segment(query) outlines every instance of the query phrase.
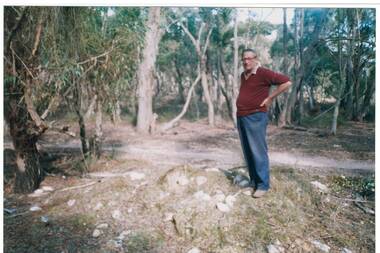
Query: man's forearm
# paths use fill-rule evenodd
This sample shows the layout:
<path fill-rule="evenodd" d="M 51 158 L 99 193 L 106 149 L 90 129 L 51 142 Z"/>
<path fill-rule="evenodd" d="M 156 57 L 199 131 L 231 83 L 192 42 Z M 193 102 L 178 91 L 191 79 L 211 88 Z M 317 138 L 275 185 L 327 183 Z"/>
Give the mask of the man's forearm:
<path fill-rule="evenodd" d="M 269 98 L 273 100 L 276 97 L 280 94 L 287 90 L 291 85 L 292 83 L 289 81 L 285 83 L 279 85 L 277 89 L 276 89 L 270 94 Z"/>

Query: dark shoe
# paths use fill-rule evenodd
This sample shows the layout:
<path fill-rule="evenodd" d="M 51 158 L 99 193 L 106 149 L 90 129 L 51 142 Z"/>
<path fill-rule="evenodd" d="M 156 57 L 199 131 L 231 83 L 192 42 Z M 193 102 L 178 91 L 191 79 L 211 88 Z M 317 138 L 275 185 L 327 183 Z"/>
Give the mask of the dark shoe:
<path fill-rule="evenodd" d="M 266 190 L 261 190 L 259 189 L 255 191 L 254 192 L 252 196 L 254 198 L 260 198 L 264 196 L 267 192 Z"/>

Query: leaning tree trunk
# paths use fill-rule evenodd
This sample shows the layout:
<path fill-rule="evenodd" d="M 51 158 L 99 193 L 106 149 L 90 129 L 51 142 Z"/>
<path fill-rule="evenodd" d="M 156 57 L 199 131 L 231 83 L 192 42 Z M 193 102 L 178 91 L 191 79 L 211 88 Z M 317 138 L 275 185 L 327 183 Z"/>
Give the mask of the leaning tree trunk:
<path fill-rule="evenodd" d="M 147 24 L 148 31 L 146 32 L 143 52 L 142 53 L 142 60 L 137 71 L 138 75 L 138 103 L 137 126 L 137 130 L 142 133 L 148 133 L 150 125 L 152 120 L 153 112 L 152 103 L 153 95 L 154 79 L 155 63 L 158 52 L 158 46 L 161 35 L 160 26 L 159 28 L 160 18 L 160 7 L 150 7 L 149 11 L 149 15 L 148 19 Z"/>
<path fill-rule="evenodd" d="M 199 81 L 201 77 L 201 76 L 199 73 L 196 79 L 191 86 L 188 92 L 187 98 L 185 103 L 179 115 L 177 116 L 169 122 L 163 125 L 160 129 L 160 131 L 165 131 L 169 129 L 174 127 L 177 123 L 185 114 L 186 113 L 191 100 L 192 94 L 194 90 L 194 88 Z"/>
<path fill-rule="evenodd" d="M 213 104 L 211 99 L 207 80 L 206 65 L 206 51 L 208 47 L 210 36 L 211 36 L 212 28 L 210 28 L 205 41 L 203 48 L 201 48 L 201 39 L 202 31 L 205 25 L 203 22 L 198 32 L 198 39 L 196 40 L 192 34 L 190 32 L 187 27 L 182 24 L 182 22 L 179 22 L 179 24 L 187 35 L 188 35 L 196 50 L 199 60 L 199 65 L 201 72 L 201 80 L 203 91 L 203 95 L 205 99 L 208 106 L 208 122 L 210 126 L 214 126 L 215 121 L 214 110 Z"/>

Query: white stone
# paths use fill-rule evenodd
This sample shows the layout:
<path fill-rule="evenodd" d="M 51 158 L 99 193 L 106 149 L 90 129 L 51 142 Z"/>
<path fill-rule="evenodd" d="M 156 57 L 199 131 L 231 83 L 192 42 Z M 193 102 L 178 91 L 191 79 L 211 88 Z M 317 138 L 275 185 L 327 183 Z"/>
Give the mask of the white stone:
<path fill-rule="evenodd" d="M 223 202 L 225 199 L 225 195 L 222 193 L 218 193 L 216 194 L 212 197 L 216 200 L 215 201 L 219 202 Z"/>
<path fill-rule="evenodd" d="M 196 184 L 199 186 L 207 182 L 207 178 L 203 176 L 197 176 L 196 179 Z"/>
<path fill-rule="evenodd" d="M 230 210 L 229 206 L 223 203 L 220 202 L 216 204 L 216 205 L 219 211 L 220 210 L 222 212 L 229 212 Z"/>
<path fill-rule="evenodd" d="M 99 229 L 108 228 L 108 224 L 107 223 L 103 223 L 101 224 L 100 224 L 95 228 Z"/>
<path fill-rule="evenodd" d="M 43 193 L 43 190 L 42 189 L 38 189 L 36 190 L 32 193 L 39 194 Z"/>
<path fill-rule="evenodd" d="M 73 206 L 75 204 L 76 200 L 70 200 L 67 202 L 68 206 L 72 207 L 70 206 Z"/>
<path fill-rule="evenodd" d="M 128 208 L 127 212 L 130 213 L 132 213 L 133 209 L 132 208 Z"/>
<path fill-rule="evenodd" d="M 343 248 L 341 252 L 342 253 L 354 253 L 352 251 L 346 248 Z"/>
<path fill-rule="evenodd" d="M 232 195 L 228 195 L 225 200 L 226 204 L 231 208 L 233 207 L 235 200 L 236 202 L 236 197 Z"/>
<path fill-rule="evenodd" d="M 33 205 L 30 209 L 30 211 L 32 211 L 33 212 L 42 210 L 42 208 L 36 205 L 34 207 Z"/>
<path fill-rule="evenodd" d="M 312 181 L 311 183 L 314 187 L 318 189 L 322 192 L 328 192 L 329 190 L 327 186 L 317 181 Z"/>
<path fill-rule="evenodd" d="M 46 191 L 49 192 L 54 191 L 54 188 L 50 186 L 44 186 L 43 185 L 42 190 L 46 192 Z"/>
<path fill-rule="evenodd" d="M 251 191 L 250 190 L 247 190 L 242 192 L 244 195 L 250 196 L 251 195 Z"/>
<path fill-rule="evenodd" d="M 27 196 L 31 197 L 39 197 L 44 196 L 48 193 L 44 192 L 42 189 L 38 189 L 36 190 L 32 193 Z"/>
<path fill-rule="evenodd" d="M 180 175 L 176 181 L 179 185 L 184 186 L 188 184 L 189 184 L 189 180 L 186 176 L 182 175 L 181 176 Z"/>
<path fill-rule="evenodd" d="M 145 178 L 145 174 L 144 173 L 134 172 L 131 172 L 127 173 L 131 179 L 131 180 L 135 181 L 136 180 L 140 180 L 144 178 Z"/>
<path fill-rule="evenodd" d="M 114 212 L 113 210 L 112 217 L 117 220 L 118 220 L 122 219 L 122 215 L 120 211 L 119 210 L 115 210 Z"/>
<path fill-rule="evenodd" d="M 123 240 L 125 237 L 126 236 L 130 234 L 132 232 L 129 230 L 124 230 L 118 237 L 118 239 Z"/>
<path fill-rule="evenodd" d="M 207 168 L 206 171 L 209 172 L 218 172 L 221 171 L 217 168 Z"/>
<path fill-rule="evenodd" d="M 165 216 L 164 221 L 169 222 L 167 221 L 172 221 L 174 216 L 174 214 L 170 212 L 169 213 L 165 213 Z"/>
<path fill-rule="evenodd" d="M 237 184 L 241 187 L 248 187 L 249 185 L 249 181 L 244 179 L 244 180 L 241 181 Z"/>
<path fill-rule="evenodd" d="M 167 192 L 160 192 L 159 200 L 160 199 L 161 200 L 169 196 L 171 194 Z"/>
<path fill-rule="evenodd" d="M 102 208 L 103 206 L 104 205 L 100 202 L 98 202 L 95 207 L 94 210 L 96 211 Z"/>
<path fill-rule="evenodd" d="M 92 235 L 94 237 L 99 237 L 102 233 L 102 231 L 98 229 L 95 229 Z"/>
<path fill-rule="evenodd" d="M 107 243 L 107 246 L 113 248 L 121 248 L 122 246 L 122 242 L 120 241 L 111 239 L 111 241 L 110 239 Z"/>
<path fill-rule="evenodd" d="M 234 184 L 238 184 L 245 179 L 244 178 L 242 175 L 241 175 L 237 175 L 233 178 L 233 182 Z"/>
<path fill-rule="evenodd" d="M 48 223 L 49 222 L 49 218 L 46 216 L 41 216 L 41 221 L 45 223 Z"/>
<path fill-rule="evenodd" d="M 328 253 L 330 251 L 330 247 L 327 245 L 320 242 L 316 240 L 312 240 L 311 243 L 315 245 L 314 246 L 321 250 L 322 251 Z"/>
<path fill-rule="evenodd" d="M 207 194 L 202 191 L 199 191 L 197 192 L 193 195 L 196 199 L 207 201 L 210 201 L 211 199 L 210 195 Z"/>
<path fill-rule="evenodd" d="M 267 247 L 268 253 L 283 253 L 285 252 L 284 248 L 278 245 L 270 245 L 268 246 Z"/>
<path fill-rule="evenodd" d="M 201 253 L 201 251 L 197 248 L 195 248 L 197 247 L 193 248 L 186 253 Z"/>

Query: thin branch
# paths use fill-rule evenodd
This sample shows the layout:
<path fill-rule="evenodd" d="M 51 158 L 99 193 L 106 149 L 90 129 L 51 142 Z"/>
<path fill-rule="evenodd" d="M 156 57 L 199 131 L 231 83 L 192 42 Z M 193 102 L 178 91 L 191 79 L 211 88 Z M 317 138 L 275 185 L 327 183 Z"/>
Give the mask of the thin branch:
<path fill-rule="evenodd" d="M 178 22 L 184 31 L 189 37 L 196 48 L 196 49 L 198 53 L 199 47 L 199 45 L 192 34 L 189 31 L 182 23 L 183 22 Z"/>
<path fill-rule="evenodd" d="M 211 28 L 209 31 L 208 35 L 207 36 L 205 45 L 203 51 L 202 57 L 204 57 L 206 53 L 207 47 L 208 49 L 209 39 L 213 29 Z"/>
<path fill-rule="evenodd" d="M 111 48 L 111 49 L 97 56 L 92 57 L 84 61 L 76 63 L 78 64 L 76 65 L 81 65 L 89 62 L 95 60 L 95 62 L 98 58 L 103 57 L 107 55 L 113 51 L 114 47 L 113 45 Z"/>
<path fill-rule="evenodd" d="M 32 79 L 36 79 L 35 78 L 30 70 L 20 57 L 16 54 L 11 45 L 10 48 L 13 54 L 19 59 L 26 69 L 29 74 L 32 78 Z"/>
<path fill-rule="evenodd" d="M 36 35 L 34 45 L 31 56 L 30 57 L 31 59 L 34 55 L 35 57 L 35 54 L 37 50 L 38 46 L 40 42 L 40 40 L 42 29 L 42 24 L 43 22 L 42 17 L 41 17 L 38 23 L 36 30 Z"/>
<path fill-rule="evenodd" d="M 202 31 L 205 26 L 205 25 L 202 21 L 198 34 L 198 41 L 197 39 L 198 45 L 201 39 Z"/>
<path fill-rule="evenodd" d="M 86 184 L 72 187 L 64 188 L 57 191 L 60 192 L 71 190 L 78 189 L 90 186 L 95 184 L 99 181 L 94 181 L 96 182 L 93 182 Z"/>

